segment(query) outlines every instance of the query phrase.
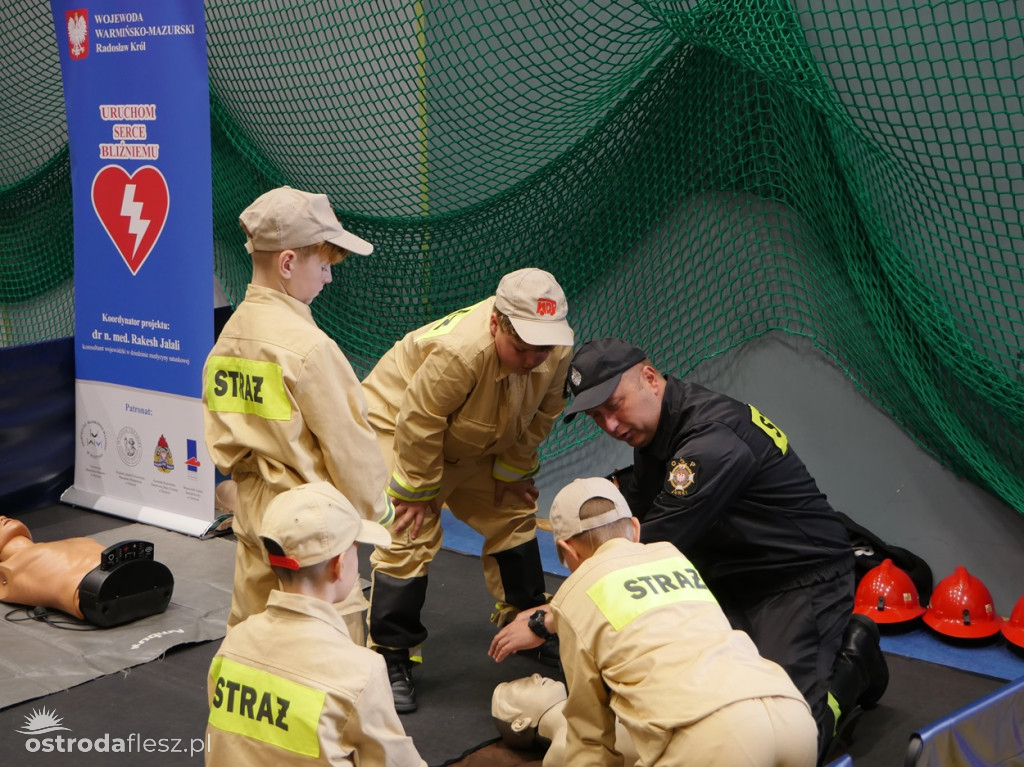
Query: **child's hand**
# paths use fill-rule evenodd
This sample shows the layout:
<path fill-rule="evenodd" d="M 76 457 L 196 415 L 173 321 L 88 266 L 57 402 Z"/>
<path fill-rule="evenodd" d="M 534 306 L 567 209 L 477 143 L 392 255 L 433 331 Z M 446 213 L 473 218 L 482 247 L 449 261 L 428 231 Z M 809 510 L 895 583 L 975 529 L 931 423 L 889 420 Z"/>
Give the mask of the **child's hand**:
<path fill-rule="evenodd" d="M 400 534 L 408 527 L 410 540 L 414 540 L 418 534 L 425 518 L 428 513 L 437 514 L 436 501 L 417 502 L 395 501 L 394 505 L 396 517 L 392 530 L 395 535 Z"/>
<path fill-rule="evenodd" d="M 496 634 L 491 643 L 488 652 L 489 656 L 496 662 L 500 662 L 513 653 L 538 647 L 545 641 L 531 630 L 528 624 L 529 616 L 535 611 L 532 609 L 521 611 L 512 621 L 507 624 Z M 543 605 L 537 609 L 545 609 Z"/>
<path fill-rule="evenodd" d="M 536 486 L 533 479 L 529 478 L 512 482 L 507 482 L 495 479 L 495 488 L 494 501 L 496 506 L 500 506 L 506 493 L 511 493 L 518 497 L 528 506 L 534 506 L 539 496 L 539 490 Z"/>

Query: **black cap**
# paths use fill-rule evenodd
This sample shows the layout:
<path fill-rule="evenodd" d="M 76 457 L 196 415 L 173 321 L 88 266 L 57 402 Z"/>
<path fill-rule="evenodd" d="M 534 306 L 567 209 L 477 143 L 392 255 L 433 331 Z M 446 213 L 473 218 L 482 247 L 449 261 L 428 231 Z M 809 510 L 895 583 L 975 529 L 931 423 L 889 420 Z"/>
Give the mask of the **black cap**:
<path fill-rule="evenodd" d="M 600 406 L 611 396 L 625 372 L 648 357 L 642 350 L 618 338 L 610 337 L 589 341 L 580 347 L 573 357 L 568 372 L 567 388 L 574 398 L 564 413 L 564 422 L 570 422 L 577 413 Z"/>

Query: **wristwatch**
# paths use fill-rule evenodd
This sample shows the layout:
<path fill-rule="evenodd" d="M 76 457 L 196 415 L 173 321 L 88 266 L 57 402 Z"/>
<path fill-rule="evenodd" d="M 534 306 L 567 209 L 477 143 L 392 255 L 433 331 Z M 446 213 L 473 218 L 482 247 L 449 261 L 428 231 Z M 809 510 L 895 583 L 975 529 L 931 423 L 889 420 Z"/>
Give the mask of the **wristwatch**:
<path fill-rule="evenodd" d="M 549 639 L 554 635 L 545 626 L 546 611 L 542 609 L 536 609 L 530 616 L 528 620 L 528 626 L 533 633 L 540 638 L 545 640 Z"/>

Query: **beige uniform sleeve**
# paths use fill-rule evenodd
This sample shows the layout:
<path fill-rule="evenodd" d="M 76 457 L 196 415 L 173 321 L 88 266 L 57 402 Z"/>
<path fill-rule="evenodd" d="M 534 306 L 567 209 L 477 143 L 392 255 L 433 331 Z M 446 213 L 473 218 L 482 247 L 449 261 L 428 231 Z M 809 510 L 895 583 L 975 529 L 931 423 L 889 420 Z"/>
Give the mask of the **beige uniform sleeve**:
<path fill-rule="evenodd" d="M 366 687 L 356 701 L 352 714 L 345 723 L 340 739 L 343 750 L 353 752 L 358 756 L 354 763 L 362 765 L 380 765 L 384 767 L 426 767 L 426 763 L 420 756 L 412 740 L 405 732 L 394 706 L 393 697 L 387 677 L 384 661 L 381 657 L 370 671 Z"/>
<path fill-rule="evenodd" d="M 439 494 L 443 469 L 444 438 L 449 416 L 461 406 L 477 383 L 477 373 L 457 355 L 440 349 L 430 353 L 413 376 L 404 392 L 395 428 L 394 449 L 395 456 L 394 469 L 387 492 L 396 499 L 418 502 L 429 501 Z"/>
<path fill-rule="evenodd" d="M 367 407 L 360 383 L 346 358 L 332 341 L 322 345 L 309 355 L 301 375 L 302 384 L 295 388 L 296 403 L 307 426 L 320 443 L 326 467 L 332 482 L 365 518 L 387 525 L 393 520 L 394 510 L 384 491 L 387 480 L 385 464 L 375 435 L 367 420 Z"/>
<path fill-rule="evenodd" d="M 594 658 L 573 629 L 556 611 L 556 627 L 560 645 L 559 654 L 562 661 L 568 694 L 564 710 L 567 726 L 565 763 L 623 767 L 623 756 L 615 749 L 615 716 L 609 704 L 610 697 Z"/>
<path fill-rule="evenodd" d="M 506 451 L 495 457 L 493 476 L 502 481 L 514 481 L 531 477 L 539 471 L 538 448 L 550 433 L 556 420 L 562 413 L 566 404 L 565 383 L 572 354 L 571 347 L 557 347 L 552 353 L 561 353 L 562 357 L 550 382 L 547 390 L 522 439 Z"/>

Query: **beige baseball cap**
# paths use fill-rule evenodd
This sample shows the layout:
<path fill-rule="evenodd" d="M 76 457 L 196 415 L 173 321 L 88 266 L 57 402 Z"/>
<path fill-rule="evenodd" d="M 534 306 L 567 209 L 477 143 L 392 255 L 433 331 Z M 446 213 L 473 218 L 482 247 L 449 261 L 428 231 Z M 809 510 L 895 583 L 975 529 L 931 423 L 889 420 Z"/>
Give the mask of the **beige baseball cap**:
<path fill-rule="evenodd" d="M 515 330 L 525 343 L 537 346 L 572 346 L 574 342 L 574 333 L 566 320 L 568 308 L 564 293 L 555 279 L 549 272 L 536 268 L 525 268 L 506 274 L 500 281 L 496 292 L 494 308 L 507 316 Z"/>
<path fill-rule="evenodd" d="M 329 482 L 317 482 L 298 486 L 277 496 L 268 504 L 259 533 L 268 551 L 270 564 L 294 570 L 326 561 L 347 550 L 356 541 L 389 547 L 391 540 L 389 532 L 379 524 L 362 518 L 348 499 Z M 269 553 L 271 549 L 283 552 L 279 554 Z"/>
<path fill-rule="evenodd" d="M 611 481 L 603 477 L 578 478 L 559 491 L 553 500 L 549 515 L 553 535 L 556 541 L 565 541 L 583 532 L 609 524 L 618 520 L 633 517 L 632 513 L 623 495 Z M 597 516 L 581 520 L 579 514 L 581 507 L 588 501 L 596 498 L 605 499 L 615 504 L 613 508 Z"/>
<path fill-rule="evenodd" d="M 255 251 L 274 252 L 317 244 L 326 241 L 354 254 L 367 256 L 373 253 L 373 245 L 345 229 L 338 220 L 326 195 L 304 192 L 285 185 L 267 192 L 260 196 L 241 213 L 239 220 L 247 237 L 246 248 L 250 254 Z"/>

